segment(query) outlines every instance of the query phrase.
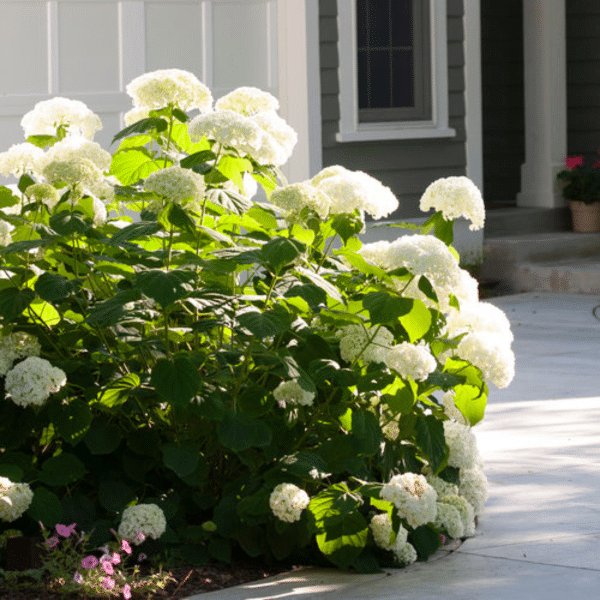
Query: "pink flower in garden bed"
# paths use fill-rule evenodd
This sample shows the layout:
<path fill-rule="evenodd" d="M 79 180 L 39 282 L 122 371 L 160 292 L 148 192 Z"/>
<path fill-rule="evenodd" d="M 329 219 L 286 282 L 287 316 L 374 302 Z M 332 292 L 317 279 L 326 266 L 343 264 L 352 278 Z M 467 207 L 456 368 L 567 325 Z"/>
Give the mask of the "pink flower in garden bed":
<path fill-rule="evenodd" d="M 583 156 L 574 156 L 572 157 L 567 157 L 566 162 L 566 166 L 569 168 L 575 168 L 575 167 L 583 165 Z"/>
<path fill-rule="evenodd" d="M 81 562 L 83 568 L 88 569 L 95 568 L 99 563 L 98 564 L 98 559 L 92 555 L 91 555 L 83 559 L 82 560 L 82 564 Z"/>

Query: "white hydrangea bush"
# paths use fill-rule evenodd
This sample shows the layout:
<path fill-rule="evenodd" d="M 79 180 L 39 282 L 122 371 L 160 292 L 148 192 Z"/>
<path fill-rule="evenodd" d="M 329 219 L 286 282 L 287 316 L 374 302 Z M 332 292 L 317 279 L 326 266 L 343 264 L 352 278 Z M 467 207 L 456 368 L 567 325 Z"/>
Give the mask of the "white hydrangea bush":
<path fill-rule="evenodd" d="M 279 113 L 279 101 L 269 93 L 245 85 L 217 99 L 192 72 L 164 69 L 139 76 L 126 87 L 133 104 L 108 150 L 92 139 L 103 124 L 84 103 L 61 98 L 41 102 L 22 119 L 26 141 L 0 153 L 0 173 L 19 182 L 0 189 L 0 381 L 3 396 L 0 453 L 19 484 L 6 483 L 0 498 L 1 518 L 59 522 L 63 505 L 81 501 L 102 545 L 109 521 L 122 539 L 175 556 L 186 554 L 220 559 L 235 551 L 282 560 L 319 553 L 343 569 L 363 567 L 374 558 L 383 566 L 403 566 L 428 557 L 448 538 L 471 537 L 487 497 L 487 480 L 472 428 L 483 418 L 490 384 L 505 388 L 514 376 L 513 337 L 507 317 L 490 303 L 479 302 L 477 281 L 464 269 L 452 244 L 452 221 L 466 217 L 474 230 L 484 223 L 482 196 L 467 178 L 446 178 L 433 183 L 421 198 L 421 209 L 436 211 L 427 221 L 393 240 L 361 243 L 367 220 L 393 219 L 401 203 L 391 189 L 368 173 L 330 164 L 305 181 L 287 183 L 281 171 L 299 139 Z M 98 464 L 112 465 L 106 473 L 99 473 Z"/>

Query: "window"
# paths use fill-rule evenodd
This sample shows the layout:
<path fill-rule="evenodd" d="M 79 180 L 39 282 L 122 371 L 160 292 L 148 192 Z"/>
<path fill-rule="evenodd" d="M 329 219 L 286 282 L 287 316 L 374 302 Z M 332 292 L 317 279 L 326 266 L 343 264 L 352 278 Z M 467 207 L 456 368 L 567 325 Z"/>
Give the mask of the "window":
<path fill-rule="evenodd" d="M 446 0 L 338 0 L 340 100 L 340 129 L 336 139 L 342 142 L 387 139 L 402 139 L 455 136 L 455 131 L 448 126 L 447 46 L 446 29 Z"/>
<path fill-rule="evenodd" d="M 380 122 L 431 119 L 431 94 L 429 4 L 420 0 L 357 0 L 357 70 L 358 82 L 359 122 Z"/>

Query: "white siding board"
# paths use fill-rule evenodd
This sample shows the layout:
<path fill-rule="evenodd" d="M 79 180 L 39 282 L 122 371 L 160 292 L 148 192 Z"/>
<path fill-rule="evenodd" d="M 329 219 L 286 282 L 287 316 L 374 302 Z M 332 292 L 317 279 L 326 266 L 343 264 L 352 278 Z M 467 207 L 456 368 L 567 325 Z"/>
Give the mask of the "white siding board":
<path fill-rule="evenodd" d="M 46 6 L 46 2 L 33 2 L 27 3 L 11 2 L 0 5 L 0 68 L 0 95 L 14 94 L 45 93 L 48 87 L 47 63 L 48 59 Z"/>
<path fill-rule="evenodd" d="M 192 72 L 201 79 L 203 68 L 203 39 L 202 4 L 195 2 L 174 2 L 170 0 L 168 2 L 150 3 L 146 6 L 146 67 L 148 71 L 161 69 L 178 68 Z M 162 39 L 168 39 L 168 44 L 156 43 Z"/>
<path fill-rule="evenodd" d="M 243 2 L 213 2 L 212 10 L 214 71 L 213 75 L 214 87 L 219 90 L 228 90 L 243 85 L 251 85 L 264 89 L 273 89 L 275 82 L 271 42 L 274 33 L 272 29 L 275 25 L 271 19 L 272 2 L 247 3 Z"/>
<path fill-rule="evenodd" d="M 60 68 L 59 73 L 59 87 L 61 95 L 80 92 L 94 92 L 117 91 L 119 87 L 119 42 L 118 5 L 113 2 L 101 2 L 89 3 L 79 1 L 77 2 L 60 2 L 58 6 L 58 52 Z"/>

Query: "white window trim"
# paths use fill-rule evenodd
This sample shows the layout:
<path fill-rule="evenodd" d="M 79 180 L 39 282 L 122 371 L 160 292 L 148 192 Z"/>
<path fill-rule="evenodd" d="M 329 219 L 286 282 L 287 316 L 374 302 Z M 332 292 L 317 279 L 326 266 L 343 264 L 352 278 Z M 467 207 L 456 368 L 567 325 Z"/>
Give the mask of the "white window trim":
<path fill-rule="evenodd" d="M 432 119 L 424 121 L 408 121 L 373 123 L 359 123 L 358 118 L 357 49 L 356 34 L 356 3 L 352 0 L 337 0 L 338 13 L 339 49 L 340 110 L 339 131 L 336 135 L 337 142 L 346 142 L 405 139 L 455 137 L 456 131 L 448 126 L 447 26 L 446 0 L 430 0 L 431 52 L 431 61 Z"/>

